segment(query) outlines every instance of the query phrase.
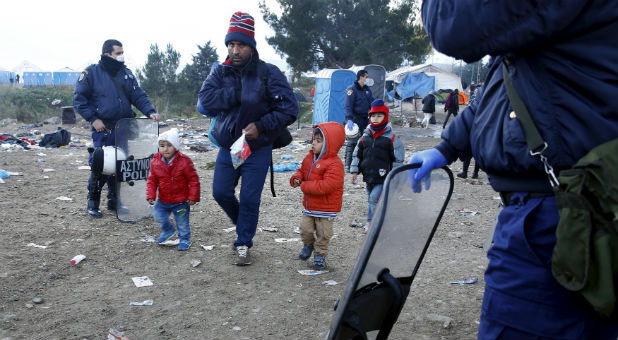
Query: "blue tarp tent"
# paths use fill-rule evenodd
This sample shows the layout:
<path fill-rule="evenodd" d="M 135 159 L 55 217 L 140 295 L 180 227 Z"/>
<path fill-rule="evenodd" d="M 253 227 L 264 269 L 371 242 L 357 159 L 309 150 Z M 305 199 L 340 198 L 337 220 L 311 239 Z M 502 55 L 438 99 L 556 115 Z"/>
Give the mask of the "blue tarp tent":
<path fill-rule="evenodd" d="M 13 72 L 8 71 L 0 70 L 0 83 L 10 83 L 10 82 L 11 75 L 14 80 L 15 80 L 15 73 Z"/>
<path fill-rule="evenodd" d="M 342 123 L 345 121 L 344 106 L 345 91 L 348 86 L 354 83 L 356 79 L 356 73 L 350 70 L 338 69 L 325 69 L 318 72 L 316 79 L 314 99 L 313 110 L 313 124 L 332 121 Z"/>
<path fill-rule="evenodd" d="M 426 75 L 423 71 L 418 73 L 408 73 L 397 87 L 395 90 L 399 96 L 403 99 L 405 99 L 413 97 L 415 93 L 422 97 L 426 96 L 430 91 L 435 89 L 435 77 Z"/>
<path fill-rule="evenodd" d="M 80 72 L 69 72 L 59 71 L 57 72 L 53 72 L 53 83 L 55 86 L 62 85 L 75 85 L 80 75 Z"/>
<path fill-rule="evenodd" d="M 52 72 L 23 72 L 23 81 L 25 86 L 52 86 L 53 84 Z"/>

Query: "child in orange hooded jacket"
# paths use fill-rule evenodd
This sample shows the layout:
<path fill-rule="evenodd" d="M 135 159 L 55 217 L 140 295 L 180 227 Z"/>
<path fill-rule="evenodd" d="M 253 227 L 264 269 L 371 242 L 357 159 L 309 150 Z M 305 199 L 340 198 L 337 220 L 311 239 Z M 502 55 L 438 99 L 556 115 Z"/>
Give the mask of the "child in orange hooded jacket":
<path fill-rule="evenodd" d="M 326 269 L 326 258 L 328 251 L 329 242 L 333 234 L 333 225 L 334 219 L 341 210 L 345 172 L 343 163 L 338 156 L 339 150 L 345 142 L 345 133 L 343 125 L 333 122 L 328 122 L 316 125 L 313 134 L 312 147 L 308 154 L 303 160 L 301 168 L 291 176 L 290 183 L 292 187 L 299 187 L 303 193 L 303 214 L 300 225 L 300 234 L 304 245 L 299 255 L 300 260 L 307 260 L 315 249 L 313 269 L 318 270 Z"/>

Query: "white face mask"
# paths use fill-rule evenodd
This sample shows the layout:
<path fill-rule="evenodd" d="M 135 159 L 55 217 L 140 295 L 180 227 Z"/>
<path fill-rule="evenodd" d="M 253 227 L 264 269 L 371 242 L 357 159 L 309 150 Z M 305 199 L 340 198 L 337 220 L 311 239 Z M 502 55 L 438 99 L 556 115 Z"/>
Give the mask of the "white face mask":
<path fill-rule="evenodd" d="M 122 63 L 123 61 L 124 63 L 124 54 L 117 56 L 116 59 L 117 61 Z"/>
<path fill-rule="evenodd" d="M 367 78 L 365 81 L 365 86 L 366 84 L 369 88 L 370 87 L 374 85 L 374 80 L 371 78 Z"/>

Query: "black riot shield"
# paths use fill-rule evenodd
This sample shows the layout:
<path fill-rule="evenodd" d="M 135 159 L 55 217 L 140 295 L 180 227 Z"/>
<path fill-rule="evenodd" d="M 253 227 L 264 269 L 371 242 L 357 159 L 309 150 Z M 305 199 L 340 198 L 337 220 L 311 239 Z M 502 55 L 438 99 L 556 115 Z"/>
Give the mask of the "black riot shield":
<path fill-rule="evenodd" d="M 118 197 L 117 210 L 117 218 L 124 222 L 135 222 L 152 214 L 152 209 L 146 200 L 146 180 L 149 173 L 151 159 L 158 149 L 157 143 L 158 133 L 158 123 L 150 119 L 125 118 L 118 121 L 115 128 L 116 148 L 116 182 Z"/>
<path fill-rule="evenodd" d="M 408 178 L 408 170 L 418 167 L 417 163 L 396 168 L 388 175 L 366 239 L 340 300 L 336 304 L 327 339 L 367 339 L 367 332 L 377 331 L 377 339 L 387 339 L 390 332 L 402 309 L 414 278 L 451 196 L 454 184 L 452 172 L 446 167 L 432 171 L 430 188 L 419 193 L 413 193 Z"/>

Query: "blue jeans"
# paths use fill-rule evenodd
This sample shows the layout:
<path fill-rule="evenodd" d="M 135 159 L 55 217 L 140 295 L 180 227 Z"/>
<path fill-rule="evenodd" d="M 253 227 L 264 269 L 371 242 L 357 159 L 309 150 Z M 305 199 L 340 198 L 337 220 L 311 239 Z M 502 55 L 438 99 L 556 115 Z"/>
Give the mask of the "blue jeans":
<path fill-rule="evenodd" d="M 371 222 L 373 215 L 381 194 L 383 188 L 383 184 L 374 184 L 366 183 L 366 191 L 368 195 L 368 207 L 367 222 Z"/>
<path fill-rule="evenodd" d="M 169 204 L 163 202 L 159 200 L 157 200 L 154 206 L 153 214 L 155 221 L 160 222 L 160 227 L 163 233 L 168 233 L 173 232 L 177 228 L 178 232 L 178 236 L 181 241 L 189 241 L 191 236 L 190 229 L 190 206 L 188 202 L 184 202 Z M 169 218 L 169 215 L 173 213 L 176 224 L 176 228 Z"/>
<path fill-rule="evenodd" d="M 252 247 L 252 240 L 257 228 L 262 191 L 272 156 L 272 148 L 269 146 L 251 150 L 251 154 L 240 167 L 234 170 L 229 149 L 220 148 L 216 161 L 213 182 L 213 196 L 216 201 L 236 226 L 237 239 L 234 244 L 235 247 L 244 246 Z M 235 189 L 241 176 L 243 177 L 239 199 L 235 197 Z"/>
<path fill-rule="evenodd" d="M 616 339 L 618 326 L 597 318 L 576 304 L 567 290 L 558 284 L 551 274 L 551 258 L 556 240 L 555 232 L 559 217 L 555 197 L 531 197 L 526 193 L 514 193 L 505 208 L 500 212 L 493 239 L 494 243 L 488 252 L 489 263 L 485 275 L 486 284 L 481 312 L 478 339 L 507 339 L 511 338 L 530 339 Z"/>

